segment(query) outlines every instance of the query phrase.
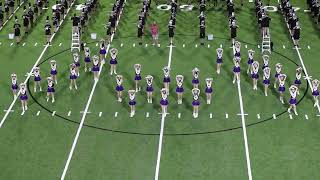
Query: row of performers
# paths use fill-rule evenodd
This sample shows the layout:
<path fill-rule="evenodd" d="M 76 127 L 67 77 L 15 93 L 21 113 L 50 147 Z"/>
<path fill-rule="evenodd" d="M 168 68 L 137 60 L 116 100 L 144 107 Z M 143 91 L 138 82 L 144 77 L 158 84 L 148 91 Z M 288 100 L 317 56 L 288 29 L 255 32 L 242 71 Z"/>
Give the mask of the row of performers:
<path fill-rule="evenodd" d="M 136 90 L 128 90 L 129 96 L 129 104 L 131 108 L 131 116 L 134 116 L 136 102 L 135 99 L 135 93 L 141 90 L 140 81 L 142 80 L 141 73 L 141 64 L 134 64 L 135 72 L 135 80 Z M 192 72 L 193 76 L 192 82 L 193 86 L 192 92 L 194 100 L 192 104 L 194 107 L 194 112 L 193 114 L 195 118 L 197 117 L 200 103 L 199 98 L 200 91 L 199 86 L 200 82 L 198 77 L 200 72 L 198 68 L 194 68 Z M 163 83 L 164 87 L 161 91 L 162 98 L 160 102 L 164 113 L 167 113 L 168 102 L 167 97 L 169 94 L 169 86 L 171 81 L 170 76 L 170 67 L 163 67 L 164 74 Z M 277 82 L 279 82 L 278 90 L 280 94 L 280 101 L 284 104 L 283 98 L 285 90 L 285 81 L 287 76 L 285 74 L 281 74 L 281 64 L 277 64 L 276 67 L 277 74 L 275 76 L 275 87 Z M 288 110 L 290 113 L 292 108 L 297 115 L 296 106 L 297 102 L 296 98 L 299 93 L 299 86 L 301 83 L 297 78 L 294 84 L 290 86 L 289 91 L 291 97 L 289 101 L 290 107 Z M 47 94 L 47 102 L 51 98 L 52 102 L 54 102 L 54 95 L 55 91 L 54 86 L 56 82 L 56 73 L 51 74 L 51 76 L 47 78 L 48 83 Z M 184 89 L 183 84 L 184 80 L 184 76 L 177 74 L 176 79 L 177 85 L 176 89 L 177 97 L 177 103 L 182 104 Z M 145 77 L 147 86 L 146 89 L 148 103 L 152 103 L 154 89 L 153 86 L 153 76 L 149 75 Z M 122 102 L 124 88 L 123 85 L 123 75 L 116 75 L 116 87 L 117 97 L 119 102 Z M 27 102 L 28 98 L 25 84 L 20 84 L 20 98 L 23 110 L 27 110 Z M 207 77 L 205 91 L 207 100 L 207 104 L 210 104 L 213 91 L 212 84 L 213 79 Z M 316 79 L 312 81 L 312 87 L 313 91 L 312 94 L 315 100 L 314 106 L 318 106 L 318 99 L 319 93 L 318 88 L 320 82 Z M 265 87 L 265 94 L 268 88 L 270 84 L 270 68 L 266 66 L 263 70 L 264 72 L 263 79 L 263 83 Z M 40 71 L 40 68 L 35 68 L 34 74 L 35 90 L 36 91 L 38 85 L 41 92 L 42 90 L 40 84 L 41 79 L 39 75 Z M 17 78 L 16 74 L 11 74 L 12 82 L 12 90 L 15 96 L 17 95 L 18 91 Z M 252 78 L 257 81 L 257 71 L 254 69 L 260 68 L 254 63 L 252 64 L 253 70 Z M 75 73 L 70 75 L 70 88 L 77 78 L 76 71 L 73 72 Z M 235 69 L 240 66 L 235 65 L 234 69 L 235 77 L 234 79 L 240 80 L 238 73 Z M 301 69 L 299 69 L 299 73 L 301 76 Z"/>

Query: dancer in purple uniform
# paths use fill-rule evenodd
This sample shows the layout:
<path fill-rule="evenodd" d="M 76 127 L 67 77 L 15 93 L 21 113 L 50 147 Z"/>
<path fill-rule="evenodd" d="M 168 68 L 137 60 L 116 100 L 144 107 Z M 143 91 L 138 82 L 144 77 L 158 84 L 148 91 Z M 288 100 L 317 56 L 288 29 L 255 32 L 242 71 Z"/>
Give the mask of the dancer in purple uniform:
<path fill-rule="evenodd" d="M 116 88 L 117 95 L 118 101 L 118 102 L 122 102 L 122 93 L 124 89 L 122 85 L 123 81 L 123 76 L 121 75 L 117 75 L 116 78 L 116 85 L 117 83 Z"/>
<path fill-rule="evenodd" d="M 251 69 L 252 67 L 251 72 L 251 77 L 253 80 L 253 90 L 258 90 L 257 88 L 257 84 L 259 77 L 258 70 L 259 72 L 259 65 L 258 61 L 254 61 L 252 64 Z"/>
<path fill-rule="evenodd" d="M 278 87 L 277 86 L 278 81 L 278 77 L 281 73 L 282 69 L 282 64 L 281 63 L 277 63 L 275 67 L 276 71 L 274 84 L 274 88 Z"/>
<path fill-rule="evenodd" d="M 221 66 L 223 62 L 223 49 L 222 48 L 218 48 L 216 49 L 217 55 L 217 61 L 216 59 L 217 67 L 217 72 L 216 70 L 217 74 L 220 74 L 221 70 Z"/>
<path fill-rule="evenodd" d="M 20 98 L 22 106 L 22 110 L 25 111 L 28 109 L 28 101 L 27 103 L 28 99 L 27 90 L 26 84 L 22 83 L 20 85 L 20 93 L 21 91 L 20 96 Z"/>
<path fill-rule="evenodd" d="M 193 117 L 196 118 L 198 117 L 199 111 L 200 102 L 199 100 L 200 90 L 197 88 L 193 88 L 192 90 L 193 100 L 192 104 L 193 108 Z"/>
<path fill-rule="evenodd" d="M 285 87 L 285 81 L 287 76 L 284 74 L 279 74 L 278 79 L 279 83 L 279 87 L 278 90 L 280 94 L 280 100 L 282 104 L 284 104 L 283 95 L 284 97 Z"/>
<path fill-rule="evenodd" d="M 240 65 L 240 61 L 241 59 L 237 57 L 236 57 L 232 60 L 234 60 L 234 64 L 233 71 L 234 75 L 233 80 L 233 85 L 236 81 L 239 82 L 240 82 L 240 70 L 241 72 Z"/>
<path fill-rule="evenodd" d="M 147 95 L 147 99 L 148 103 L 152 103 L 152 101 L 153 91 L 154 91 L 152 83 L 153 83 L 153 76 L 149 75 L 148 75 L 145 77 L 147 85 L 146 89 Z"/>
<path fill-rule="evenodd" d="M 130 115 L 130 117 L 133 117 L 135 114 L 135 107 L 136 103 L 135 98 L 135 92 L 136 94 L 135 90 L 130 90 L 128 91 L 129 97 L 129 105 L 131 110 Z"/>
<path fill-rule="evenodd" d="M 207 102 L 207 104 L 211 104 L 212 95 L 213 91 L 212 85 L 213 79 L 211 78 L 206 78 L 206 86 L 205 90 Z"/>
<path fill-rule="evenodd" d="M 117 60 L 118 50 L 114 48 L 113 47 L 110 51 L 110 54 L 111 58 L 109 62 L 110 66 L 110 75 L 114 74 L 112 73 L 117 74 L 116 69 L 118 63 Z"/>
<path fill-rule="evenodd" d="M 199 82 L 200 84 L 199 80 L 199 76 L 200 70 L 198 68 L 194 68 L 192 71 L 193 79 L 192 80 L 193 88 L 198 88 L 199 86 Z"/>
<path fill-rule="evenodd" d="M 40 67 L 35 67 L 33 71 L 34 79 L 34 92 L 38 91 L 37 90 L 37 87 L 39 87 L 39 90 L 42 91 L 41 82 L 40 71 Z"/>
<path fill-rule="evenodd" d="M 294 82 L 294 84 L 298 89 L 297 94 L 299 95 L 300 94 L 299 90 L 301 83 L 302 69 L 303 68 L 299 67 L 296 69 L 296 78 Z"/>
<path fill-rule="evenodd" d="M 183 84 L 184 76 L 180 75 L 177 75 L 176 78 L 177 87 L 176 88 L 177 98 L 177 102 L 178 104 L 182 104 L 183 95 L 184 91 Z"/>
<path fill-rule="evenodd" d="M 168 95 L 168 92 L 166 88 L 162 88 L 161 91 L 161 98 L 160 103 L 162 110 L 162 115 L 166 116 L 167 112 L 167 107 L 169 103 L 167 99 Z"/>
<path fill-rule="evenodd" d="M 57 65 L 55 60 L 51 60 L 50 63 L 51 70 L 50 73 L 52 79 L 55 83 L 56 85 L 57 83 Z"/>
<path fill-rule="evenodd" d="M 166 67 L 163 68 L 164 76 L 163 80 L 164 86 L 164 87 L 167 91 L 167 95 L 169 95 L 169 86 L 171 81 L 170 76 L 170 68 L 166 66 Z"/>
<path fill-rule="evenodd" d="M 318 88 L 320 83 L 320 81 L 316 79 L 315 78 L 312 82 L 312 94 L 314 98 L 315 101 L 314 106 L 314 107 L 319 106 L 319 101 L 318 96 L 319 98 L 319 92 Z"/>
<path fill-rule="evenodd" d="M 84 50 L 85 55 L 84 59 L 85 65 L 85 70 L 84 68 L 85 72 L 90 71 L 91 71 L 90 65 L 91 61 L 90 55 L 90 51 L 89 47 L 85 47 Z"/>
<path fill-rule="evenodd" d="M 254 52 L 251 48 L 249 51 L 248 49 L 248 63 L 247 61 L 248 66 L 247 70 L 247 74 L 249 74 L 252 67 L 252 63 L 254 62 L 254 57 L 253 59 L 254 55 L 255 51 Z"/>
<path fill-rule="evenodd" d="M 17 96 L 17 92 L 19 88 L 17 82 L 17 76 L 14 72 L 12 75 L 11 73 L 11 83 L 12 81 L 11 85 L 11 89 L 15 99 Z"/>
<path fill-rule="evenodd" d="M 48 77 L 47 80 L 48 84 L 47 93 L 47 103 L 49 100 L 51 96 L 52 103 L 56 102 L 55 101 L 55 97 L 54 95 L 55 91 L 54 86 L 54 82 L 52 78 L 53 77 Z"/>
<path fill-rule="evenodd" d="M 92 71 L 94 76 L 94 80 L 97 81 L 99 77 L 100 65 L 99 57 L 96 55 L 94 55 L 93 58 L 93 62 Z"/>
<path fill-rule="evenodd" d="M 141 87 L 139 82 L 140 82 L 142 78 L 141 75 L 141 66 L 140 64 L 136 64 L 134 65 L 135 75 L 135 79 L 134 77 L 135 82 L 136 92 L 141 91 Z"/>
<path fill-rule="evenodd" d="M 291 113 L 291 109 L 293 109 L 295 115 L 298 115 L 296 106 L 297 102 L 296 98 L 298 90 L 298 87 L 294 85 L 291 85 L 289 89 L 289 90 L 291 97 L 289 101 L 290 107 L 288 109 L 288 113 Z"/>
<path fill-rule="evenodd" d="M 271 69 L 268 67 L 266 67 L 263 71 L 263 76 L 264 92 L 265 96 L 268 96 L 268 88 L 270 84 L 270 77 Z"/>

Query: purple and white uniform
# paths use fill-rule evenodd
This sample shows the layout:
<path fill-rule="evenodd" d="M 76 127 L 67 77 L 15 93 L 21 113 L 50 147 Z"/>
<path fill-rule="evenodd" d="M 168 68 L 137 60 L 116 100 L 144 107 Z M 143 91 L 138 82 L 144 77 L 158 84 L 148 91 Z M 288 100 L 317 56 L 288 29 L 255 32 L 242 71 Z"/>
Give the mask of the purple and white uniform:
<path fill-rule="evenodd" d="M 259 74 L 257 73 L 252 73 L 251 75 L 252 79 L 259 79 Z"/>
<path fill-rule="evenodd" d="M 263 81 L 264 84 L 266 85 L 270 85 L 270 79 L 266 79 L 266 77 Z"/>
<path fill-rule="evenodd" d="M 285 86 L 281 84 L 280 83 L 278 90 L 279 92 L 284 93 L 285 91 Z"/>
<path fill-rule="evenodd" d="M 136 81 L 140 81 L 142 79 L 140 74 L 135 74 L 135 79 Z"/>
<path fill-rule="evenodd" d="M 48 85 L 47 92 L 50 93 L 54 93 L 55 92 L 54 85 L 52 81 L 50 81 L 49 83 L 48 81 Z"/>
<path fill-rule="evenodd" d="M 168 77 L 164 76 L 163 81 L 165 83 L 170 83 L 171 81 L 170 77 Z"/>
<path fill-rule="evenodd" d="M 21 89 L 20 100 L 24 100 L 24 101 L 28 100 L 28 96 L 25 88 L 23 89 Z"/>
<path fill-rule="evenodd" d="M 85 51 L 85 58 L 84 59 L 85 63 L 90 63 L 91 61 L 90 55 L 90 51 L 91 50 L 87 49 Z"/>
<path fill-rule="evenodd" d="M 38 82 L 41 81 L 40 72 L 39 70 L 35 70 L 34 73 L 34 81 Z"/>
<path fill-rule="evenodd" d="M 77 79 L 77 74 L 75 68 L 71 68 L 70 71 L 70 79 L 73 80 Z"/>
<path fill-rule="evenodd" d="M 148 92 L 153 92 L 153 86 L 151 85 L 147 85 L 146 90 Z"/>
<path fill-rule="evenodd" d="M 53 75 L 57 75 L 56 64 L 51 63 L 53 64 L 51 64 L 51 69 L 50 74 Z"/>
<path fill-rule="evenodd" d="M 210 87 L 206 86 L 205 93 L 211 94 L 213 91 L 212 87 Z"/>
<path fill-rule="evenodd" d="M 289 101 L 289 104 L 292 105 L 296 105 L 297 103 L 297 102 L 296 98 L 293 98 L 292 95 Z"/>
<path fill-rule="evenodd" d="M 134 100 L 129 100 L 129 105 L 132 106 L 136 105 L 136 101 Z"/>
<path fill-rule="evenodd" d="M 11 89 L 14 90 L 18 90 L 19 86 L 18 88 L 17 82 L 17 79 L 16 78 L 12 78 L 12 82 Z"/>
<path fill-rule="evenodd" d="M 176 89 L 176 93 L 183 93 L 184 92 L 184 88 L 181 86 L 177 86 Z"/>
<path fill-rule="evenodd" d="M 193 84 L 199 84 L 199 79 L 197 78 L 193 78 L 192 83 Z"/>
<path fill-rule="evenodd" d="M 198 100 L 193 100 L 192 105 L 195 106 L 199 106 L 200 105 L 200 101 Z"/>
<path fill-rule="evenodd" d="M 100 46 L 100 52 L 99 50 L 100 55 L 105 55 L 106 53 L 106 49 L 104 43 L 101 43 Z"/>
<path fill-rule="evenodd" d="M 119 92 L 124 90 L 123 86 L 121 85 L 117 85 L 116 87 L 116 91 L 118 91 Z"/>
<path fill-rule="evenodd" d="M 240 66 L 234 66 L 233 71 L 235 73 L 240 73 L 241 69 L 240 70 Z"/>
<path fill-rule="evenodd" d="M 160 104 L 163 106 L 168 106 L 169 103 L 167 99 L 165 99 L 161 98 Z"/>

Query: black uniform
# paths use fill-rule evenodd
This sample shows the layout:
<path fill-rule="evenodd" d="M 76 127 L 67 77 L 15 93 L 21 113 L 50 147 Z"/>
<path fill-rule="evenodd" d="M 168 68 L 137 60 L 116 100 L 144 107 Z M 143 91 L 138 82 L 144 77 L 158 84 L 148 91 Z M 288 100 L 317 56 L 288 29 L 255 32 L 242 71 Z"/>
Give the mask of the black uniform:
<path fill-rule="evenodd" d="M 300 28 L 294 28 L 293 37 L 294 40 L 299 40 L 300 38 Z"/>
<path fill-rule="evenodd" d="M 17 37 L 19 37 L 21 34 L 20 30 L 21 26 L 19 23 L 15 23 L 13 29 L 14 27 L 14 35 Z"/>
<path fill-rule="evenodd" d="M 237 27 L 235 24 L 234 26 L 232 25 L 230 26 L 231 32 L 231 38 L 236 38 L 237 36 Z"/>
<path fill-rule="evenodd" d="M 48 22 L 45 26 L 45 35 L 51 35 L 51 26 Z"/>
<path fill-rule="evenodd" d="M 169 36 L 170 38 L 174 37 L 174 26 L 169 24 L 168 26 L 169 32 Z"/>

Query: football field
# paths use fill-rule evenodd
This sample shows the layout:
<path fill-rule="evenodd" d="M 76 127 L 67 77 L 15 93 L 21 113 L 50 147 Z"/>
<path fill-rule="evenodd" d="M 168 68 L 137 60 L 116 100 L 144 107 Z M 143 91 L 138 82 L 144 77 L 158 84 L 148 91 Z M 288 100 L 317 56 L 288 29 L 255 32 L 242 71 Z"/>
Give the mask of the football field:
<path fill-rule="evenodd" d="M 246 0 L 243 7 L 239 1 L 235 1 L 238 30 L 238 40 L 241 44 L 241 82 L 233 84 L 233 51 L 225 1 L 220 2 L 217 7 L 206 7 L 206 34 L 213 34 L 213 40 L 205 40 L 205 45 L 200 45 L 199 36 L 199 10 L 197 0 L 192 8 L 181 2 L 177 15 L 173 45 L 169 45 L 168 26 L 170 11 L 164 1 L 158 6 L 153 2 L 148 16 L 143 44 L 139 45 L 137 34 L 138 15 L 142 7 L 142 0 L 127 0 L 108 50 L 115 47 L 118 51 L 117 73 L 123 75 L 124 97 L 122 102 L 117 102 L 115 75 L 110 76 L 108 63 L 104 64 L 98 81 L 94 81 L 92 72 L 84 72 L 84 52 L 80 52 L 81 57 L 80 75 L 77 81 L 79 90 L 69 90 L 69 66 L 73 60 L 71 51 L 72 17 L 74 13 L 79 14 L 78 6 L 87 0 L 75 0 L 57 32 L 53 35 L 51 45 L 45 45 L 44 27 L 46 16 L 52 16 L 51 8 L 46 10 L 29 33 L 18 45 L 7 36 L 13 31 L 14 18 L 10 19 L 0 32 L 0 180 L 51 180 L 55 179 L 78 180 L 211 180 L 302 180 L 320 180 L 320 130 L 320 106 L 315 107 L 310 85 L 311 79 L 320 79 L 320 37 L 319 28 L 312 20 L 305 1 L 291 0 L 292 5 L 297 8 L 297 14 L 300 20 L 301 32 L 300 48 L 294 48 L 284 17 L 278 9 L 278 0 L 270 0 L 269 14 L 271 18 L 270 33 L 274 48 L 270 56 L 271 80 L 268 96 L 264 96 L 261 67 L 257 91 L 253 90 L 252 79 L 246 72 L 249 48 L 255 51 L 254 59 L 262 65 L 261 38 L 256 16 L 254 3 Z M 99 54 L 99 41 L 106 37 L 106 23 L 115 0 L 99 0 L 99 6 L 90 19 L 87 27 L 81 39 L 91 51 L 91 56 Z M 46 78 L 50 75 L 50 60 L 57 60 L 58 82 L 55 86 L 56 103 L 46 102 L 46 92 L 33 92 L 34 80 L 30 73 L 35 66 L 41 67 L 42 89 L 47 90 Z M 28 89 L 28 111 L 22 111 L 20 100 L 14 100 L 11 90 L 11 81 L 10 76 L 13 72 L 17 74 L 19 83 L 26 82 Z M 294 81 L 297 66 L 304 68 L 297 107 L 298 115 L 288 113 L 290 94 L 288 89 Z M 171 78 L 168 115 L 161 114 L 160 104 L 163 73 L 162 68 L 169 65 Z M 136 113 L 134 117 L 130 117 L 128 90 L 135 89 L 134 67 L 137 63 L 142 65 L 142 91 L 136 93 Z M 196 67 L 200 69 L 200 105 L 198 118 L 192 117 L 192 70 Z M 285 104 L 280 103 L 278 89 L 273 87 L 276 62 L 283 65 L 282 72 L 287 75 L 285 97 Z M 184 92 L 182 105 L 177 103 L 175 76 L 180 74 L 184 76 Z M 147 102 L 146 84 L 144 79 L 148 74 L 154 77 L 153 87 L 155 91 L 152 104 Z M 154 20 L 158 23 L 160 32 L 159 39 L 160 47 L 153 46 L 149 27 Z M 213 78 L 213 92 L 211 105 L 206 104 L 205 81 L 208 77 Z M 223 48 L 224 60 L 220 74 L 216 74 L 216 51 L 219 47 Z M 19 8 L 15 13 L 20 18 L 23 13 L 23 8 Z M 91 33 L 97 33 L 97 39 L 91 39 Z M 56 2 L 50 1 L 49 8 Z M 108 52 L 107 63 L 111 59 Z"/>

